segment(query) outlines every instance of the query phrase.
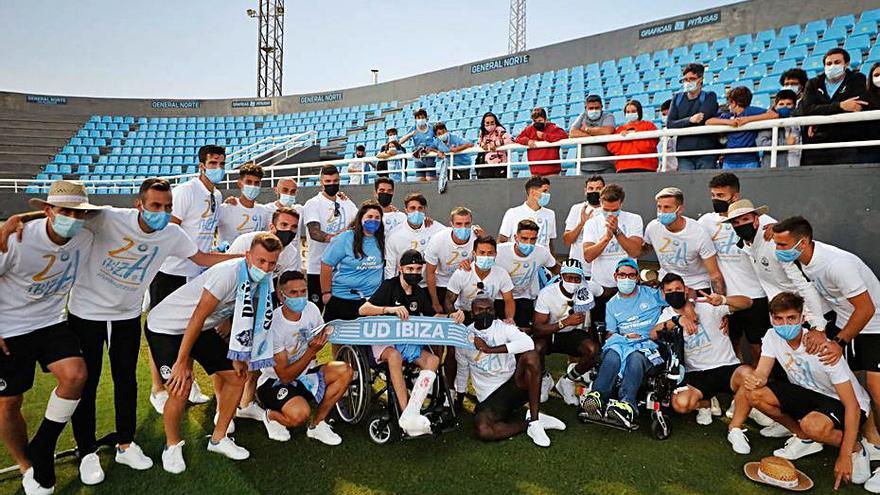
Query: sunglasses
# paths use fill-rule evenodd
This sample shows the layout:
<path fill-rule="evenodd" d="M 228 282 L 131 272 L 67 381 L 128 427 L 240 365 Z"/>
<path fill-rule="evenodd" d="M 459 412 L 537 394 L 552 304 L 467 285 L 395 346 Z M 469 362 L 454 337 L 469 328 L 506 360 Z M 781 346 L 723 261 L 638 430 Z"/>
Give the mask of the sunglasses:
<path fill-rule="evenodd" d="M 336 217 L 340 216 L 340 209 L 341 205 L 338 202 L 334 201 L 334 217 Z"/>

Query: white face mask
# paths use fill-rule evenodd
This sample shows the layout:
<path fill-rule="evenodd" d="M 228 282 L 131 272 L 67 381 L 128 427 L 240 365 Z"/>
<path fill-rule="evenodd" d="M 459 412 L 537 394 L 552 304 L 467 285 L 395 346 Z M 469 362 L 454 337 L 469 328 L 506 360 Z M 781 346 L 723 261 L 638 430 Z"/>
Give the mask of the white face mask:
<path fill-rule="evenodd" d="M 876 76 L 873 76 L 872 79 L 873 83 L 875 87 L 880 87 L 880 75 Z"/>
<path fill-rule="evenodd" d="M 574 294 L 581 285 L 581 283 L 568 282 L 563 280 L 562 283 L 562 287 L 570 294 Z"/>

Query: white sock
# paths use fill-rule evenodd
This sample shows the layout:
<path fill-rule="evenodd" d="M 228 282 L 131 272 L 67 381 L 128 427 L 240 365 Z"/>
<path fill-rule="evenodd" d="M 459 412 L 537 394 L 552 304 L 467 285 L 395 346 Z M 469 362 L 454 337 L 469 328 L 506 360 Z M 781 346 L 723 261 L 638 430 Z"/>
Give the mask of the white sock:
<path fill-rule="evenodd" d="M 57 387 L 50 394 L 45 413 L 45 418 L 56 423 L 66 423 L 70 420 L 80 401 L 79 399 L 67 399 L 61 398 L 56 394 Z"/>
<path fill-rule="evenodd" d="M 422 370 L 419 374 L 412 391 L 407 406 L 400 417 L 409 417 L 418 415 L 427 396 L 428 392 L 431 388 L 436 377 L 436 372 L 428 370 Z"/>

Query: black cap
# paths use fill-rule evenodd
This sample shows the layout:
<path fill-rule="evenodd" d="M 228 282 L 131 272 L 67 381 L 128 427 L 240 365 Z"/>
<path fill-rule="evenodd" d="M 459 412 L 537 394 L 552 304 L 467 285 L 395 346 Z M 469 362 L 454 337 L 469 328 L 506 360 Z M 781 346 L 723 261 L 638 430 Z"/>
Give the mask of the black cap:
<path fill-rule="evenodd" d="M 415 264 L 420 264 L 424 265 L 425 261 L 423 256 L 418 250 L 410 249 L 406 251 L 401 255 L 399 266 L 403 266 Z"/>

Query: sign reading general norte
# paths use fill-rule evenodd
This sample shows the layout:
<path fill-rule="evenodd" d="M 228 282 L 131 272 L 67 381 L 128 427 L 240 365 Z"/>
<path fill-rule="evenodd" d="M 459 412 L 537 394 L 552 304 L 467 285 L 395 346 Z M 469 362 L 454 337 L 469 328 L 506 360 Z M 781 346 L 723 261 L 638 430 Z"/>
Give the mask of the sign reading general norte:
<path fill-rule="evenodd" d="M 154 100 L 150 102 L 153 109 L 199 109 L 201 105 L 201 100 Z"/>
<path fill-rule="evenodd" d="M 506 68 L 529 63 L 530 61 L 530 54 L 519 54 L 506 57 L 500 58 L 485 62 L 471 65 L 470 73 L 474 74 Z"/>
<path fill-rule="evenodd" d="M 304 95 L 300 97 L 300 104 L 308 104 L 321 103 L 343 101 L 343 92 L 333 92 L 331 93 L 318 94 L 310 95 Z"/>
<path fill-rule="evenodd" d="M 670 21 L 660 24 L 653 25 L 639 30 L 639 38 L 641 39 L 668 34 L 674 32 L 684 31 L 690 29 L 720 22 L 721 18 L 721 11 L 707 13 Z"/>

